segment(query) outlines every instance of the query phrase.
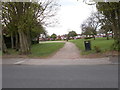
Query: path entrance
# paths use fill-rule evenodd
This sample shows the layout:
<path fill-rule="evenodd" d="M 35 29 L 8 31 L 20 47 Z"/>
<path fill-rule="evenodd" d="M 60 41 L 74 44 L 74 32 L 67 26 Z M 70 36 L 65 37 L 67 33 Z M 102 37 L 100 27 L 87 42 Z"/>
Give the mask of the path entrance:
<path fill-rule="evenodd" d="M 62 48 L 54 55 L 49 59 L 76 59 L 80 58 L 80 53 L 79 49 L 75 46 L 76 45 L 70 42 L 66 42 L 63 48 Z"/>
<path fill-rule="evenodd" d="M 52 56 L 46 59 L 32 59 L 28 58 L 24 59 L 24 58 L 19 59 L 18 57 L 18 59 L 14 58 L 16 59 L 12 58 L 11 60 L 9 59 L 4 60 L 3 64 L 18 64 L 22 65 L 20 64 L 35 65 L 89 65 L 104 64 L 112 64 L 112 63 L 109 58 L 110 57 L 102 58 L 96 58 L 92 59 L 88 58 L 82 58 L 80 57 L 80 53 L 79 49 L 75 46 L 76 45 L 70 42 L 65 42 L 65 44 L 63 48 L 62 48 Z"/>

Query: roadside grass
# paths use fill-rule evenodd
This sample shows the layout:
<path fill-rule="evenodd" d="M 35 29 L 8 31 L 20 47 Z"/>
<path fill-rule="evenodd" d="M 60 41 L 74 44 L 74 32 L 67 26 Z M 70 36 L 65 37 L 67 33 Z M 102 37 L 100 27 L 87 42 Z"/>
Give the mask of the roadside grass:
<path fill-rule="evenodd" d="M 53 54 L 59 50 L 59 49 L 63 47 L 65 43 L 42 43 L 40 44 L 36 44 L 31 47 L 31 53 L 33 53 L 28 56 L 30 57 L 47 57 Z"/>
<path fill-rule="evenodd" d="M 101 51 L 101 53 L 108 51 L 111 51 L 112 50 L 112 46 L 114 42 L 114 40 L 112 39 L 108 40 L 107 41 L 105 37 L 101 38 L 96 38 L 96 40 L 90 39 L 85 40 L 85 39 L 71 40 L 69 41 L 75 43 L 76 46 L 81 50 L 81 54 L 84 55 L 92 54 L 96 53 L 96 51 L 94 47 L 97 46 Z M 85 51 L 84 41 L 88 41 L 87 40 L 91 41 L 91 49 L 93 49 L 89 51 Z"/>
<path fill-rule="evenodd" d="M 19 52 L 13 49 L 10 48 L 6 50 L 8 50 L 8 55 L 19 55 Z M 3 55 L 4 55 L 4 54 L 3 53 Z"/>
<path fill-rule="evenodd" d="M 61 48 L 63 47 L 65 43 L 42 43 L 40 44 L 35 44 L 31 46 L 31 54 L 28 55 L 28 57 L 32 58 L 33 57 L 37 58 L 36 57 L 44 58 L 50 56 L 56 52 Z M 15 49 L 8 49 L 9 56 L 10 55 L 16 56 L 19 55 L 19 52 L 14 50 Z M 4 53 L 4 55 L 5 55 L 5 54 Z"/>

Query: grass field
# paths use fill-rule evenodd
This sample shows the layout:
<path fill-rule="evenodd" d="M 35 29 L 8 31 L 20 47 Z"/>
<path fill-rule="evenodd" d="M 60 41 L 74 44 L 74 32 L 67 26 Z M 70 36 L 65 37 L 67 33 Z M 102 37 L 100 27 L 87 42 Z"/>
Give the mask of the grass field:
<path fill-rule="evenodd" d="M 28 56 L 33 57 L 46 57 L 51 55 L 57 51 L 64 46 L 64 43 L 40 43 L 42 44 L 37 44 L 32 46 L 31 50 L 32 54 Z"/>
<path fill-rule="evenodd" d="M 47 57 L 53 54 L 58 51 L 58 50 L 64 46 L 64 43 L 43 43 L 39 44 L 36 44 L 32 45 L 31 50 L 31 54 L 27 56 L 30 57 L 42 57 L 40 58 L 44 57 Z M 17 50 L 17 52 L 13 49 L 8 49 L 9 56 L 10 55 L 16 56 L 20 54 L 19 53 Z"/>
<path fill-rule="evenodd" d="M 75 43 L 77 47 L 81 50 L 81 54 L 84 55 L 96 53 L 96 51 L 94 47 L 95 46 L 97 46 L 101 51 L 102 52 L 108 51 L 112 50 L 112 45 L 114 41 L 113 39 L 107 40 L 105 39 L 107 38 L 96 38 L 96 40 L 90 39 L 89 39 L 91 42 L 91 46 L 92 50 L 88 51 L 85 51 L 85 48 L 84 43 L 85 39 L 73 40 L 69 41 Z"/>

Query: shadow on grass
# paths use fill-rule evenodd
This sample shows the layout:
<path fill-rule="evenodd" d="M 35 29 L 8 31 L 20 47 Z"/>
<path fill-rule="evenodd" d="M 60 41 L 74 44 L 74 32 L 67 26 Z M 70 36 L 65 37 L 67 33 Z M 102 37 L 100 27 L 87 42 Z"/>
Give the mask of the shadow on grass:
<path fill-rule="evenodd" d="M 19 52 L 13 49 L 8 49 L 8 53 L 10 53 L 6 55 L 7 56 L 20 57 L 21 56 L 22 57 L 23 56 L 33 58 L 31 57 L 43 58 L 48 57 L 55 53 L 56 52 L 61 48 L 63 47 L 65 43 L 43 43 L 39 44 L 35 44 L 31 46 L 31 54 L 27 55 L 19 55 Z M 5 57 L 5 53 L 4 55 Z"/>

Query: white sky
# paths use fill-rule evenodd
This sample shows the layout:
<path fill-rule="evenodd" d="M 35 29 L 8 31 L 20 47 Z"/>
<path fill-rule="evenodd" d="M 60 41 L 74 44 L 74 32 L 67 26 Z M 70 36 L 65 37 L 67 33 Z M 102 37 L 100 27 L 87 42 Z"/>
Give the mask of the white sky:
<path fill-rule="evenodd" d="M 57 18 L 60 24 L 59 24 L 54 27 L 46 27 L 46 29 L 49 35 L 53 34 L 54 33 L 58 35 L 61 35 L 66 34 L 70 31 L 73 30 L 77 32 L 79 34 L 81 33 L 81 29 L 80 26 L 85 19 L 90 16 L 90 13 L 96 11 L 96 9 L 94 5 L 88 5 L 83 2 L 83 0 L 77 0 L 79 1 L 75 0 L 59 0 L 59 4 L 61 5 L 60 9 L 57 14 L 56 18 Z"/>

